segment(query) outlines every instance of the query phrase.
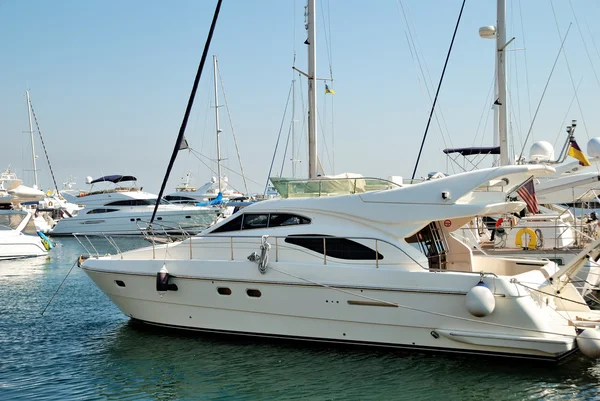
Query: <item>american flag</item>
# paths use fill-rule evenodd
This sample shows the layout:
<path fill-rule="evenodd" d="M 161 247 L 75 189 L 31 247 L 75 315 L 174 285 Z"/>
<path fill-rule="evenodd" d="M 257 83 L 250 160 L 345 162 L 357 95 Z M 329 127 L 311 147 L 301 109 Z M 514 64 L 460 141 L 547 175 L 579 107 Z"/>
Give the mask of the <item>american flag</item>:
<path fill-rule="evenodd" d="M 518 189 L 517 193 L 527 205 L 528 208 L 531 213 L 535 214 L 539 213 L 537 198 L 536 197 L 533 179 L 530 179 Z"/>

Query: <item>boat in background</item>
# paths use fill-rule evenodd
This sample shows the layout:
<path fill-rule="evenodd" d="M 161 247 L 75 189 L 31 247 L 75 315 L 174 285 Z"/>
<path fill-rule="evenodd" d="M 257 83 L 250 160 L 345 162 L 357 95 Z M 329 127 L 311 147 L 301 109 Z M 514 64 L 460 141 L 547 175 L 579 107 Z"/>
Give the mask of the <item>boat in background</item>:
<path fill-rule="evenodd" d="M 51 231 L 52 236 L 79 234 L 143 235 L 148 227 L 157 199 L 156 195 L 144 191 L 135 185 L 136 177 L 127 175 L 110 175 L 94 179 L 88 178 L 88 184 L 92 185 L 89 191 L 81 191 L 75 196 L 69 193 L 61 193 L 70 202 L 83 205 L 83 209 L 79 210 L 75 216 L 61 219 Z M 175 205 L 163 200 L 159 206 L 156 220 L 153 225 L 155 231 L 165 234 L 197 233 L 205 229 L 216 221 L 224 213 L 220 206 L 208 206 L 204 207 L 189 205 Z M 94 185 L 102 183 L 114 184 L 114 186 L 95 190 Z M 134 185 L 123 185 L 133 181 Z"/>
<path fill-rule="evenodd" d="M 176 204 L 192 204 L 203 203 L 212 201 L 218 197 L 220 192 L 222 195 L 222 201 L 226 202 L 230 200 L 242 200 L 246 198 L 241 192 L 235 190 L 229 186 L 227 177 L 223 177 L 219 184 L 216 177 L 212 177 L 211 181 L 198 188 L 189 184 L 191 176 L 189 172 L 184 182 L 176 187 L 175 191 L 165 196 L 165 199 L 171 203 Z"/>
<path fill-rule="evenodd" d="M 22 180 L 18 179 L 16 174 L 8 167 L 5 171 L 0 174 L 0 207 L 8 208 L 12 205 L 16 205 L 27 202 L 35 202 L 44 198 L 45 196 L 44 192 L 37 189 L 23 185 Z"/>
<path fill-rule="evenodd" d="M 33 223 L 32 214 L 22 210 L 0 210 L 0 260 L 44 256 L 47 254 L 47 250 L 51 247 L 50 241 L 46 238 L 36 234 L 36 229 Z"/>

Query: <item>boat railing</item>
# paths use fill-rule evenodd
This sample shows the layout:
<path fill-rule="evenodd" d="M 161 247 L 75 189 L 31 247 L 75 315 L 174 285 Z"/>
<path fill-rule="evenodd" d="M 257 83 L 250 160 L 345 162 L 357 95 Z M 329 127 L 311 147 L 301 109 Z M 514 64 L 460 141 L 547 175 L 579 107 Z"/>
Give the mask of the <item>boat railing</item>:
<path fill-rule="evenodd" d="M 484 224 L 460 227 L 457 234 L 461 240 L 485 253 L 486 246 L 496 249 L 532 249 L 572 250 L 576 252 L 593 242 L 600 234 L 599 220 L 588 221 L 576 220 L 574 224 L 568 224 L 555 215 L 548 217 L 548 224 L 543 224 L 543 220 L 531 220 L 526 224 L 513 224 L 505 222 L 502 226 L 493 228 L 488 227 Z M 483 233 L 493 234 L 492 241 L 481 241 Z M 508 230 L 515 235 L 514 243 L 507 243 L 508 235 Z M 535 246 L 530 246 L 530 242 L 535 242 Z M 563 245 L 570 241 L 570 245 Z"/>

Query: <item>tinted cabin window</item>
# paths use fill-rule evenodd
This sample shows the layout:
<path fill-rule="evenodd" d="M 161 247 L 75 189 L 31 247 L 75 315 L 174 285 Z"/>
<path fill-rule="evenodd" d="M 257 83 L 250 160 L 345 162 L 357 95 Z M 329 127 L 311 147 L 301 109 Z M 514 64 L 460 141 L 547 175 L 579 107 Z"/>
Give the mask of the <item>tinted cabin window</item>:
<path fill-rule="evenodd" d="M 154 200 L 142 199 L 132 199 L 130 200 L 123 200 L 111 202 L 105 205 L 106 206 L 143 206 L 156 204 Z"/>
<path fill-rule="evenodd" d="M 289 214 L 270 214 L 269 227 L 287 226 L 291 225 L 308 224 L 310 223 L 310 219 L 300 216 Z"/>
<path fill-rule="evenodd" d="M 268 224 L 269 216 L 268 214 L 243 214 L 243 223 L 242 228 L 243 230 L 250 229 L 266 228 Z"/>
<path fill-rule="evenodd" d="M 250 213 L 239 216 L 211 232 L 213 233 L 244 230 L 271 227 L 279 227 L 303 224 L 310 224 L 311 220 L 305 217 L 291 214 L 255 214 Z"/>
<path fill-rule="evenodd" d="M 383 255 L 368 247 L 357 242 L 345 238 L 329 237 L 325 237 L 325 242 L 323 236 L 313 235 L 295 235 L 286 237 L 285 242 L 306 248 L 318 253 L 323 254 L 325 245 L 327 256 L 340 259 L 353 260 L 380 260 L 384 259 Z"/>
<path fill-rule="evenodd" d="M 222 232 L 234 231 L 238 231 L 241 230 L 242 222 L 243 215 L 235 218 L 226 223 L 220 227 L 211 232 L 213 233 Z"/>
<path fill-rule="evenodd" d="M 118 211 L 118 209 L 107 209 L 101 208 L 103 209 L 93 209 L 87 212 L 86 214 L 93 214 L 106 213 Z"/>
<path fill-rule="evenodd" d="M 405 239 L 409 244 L 417 249 L 428 258 L 429 269 L 446 269 L 446 251 L 445 240 L 436 223 L 431 223 L 414 235 Z"/>

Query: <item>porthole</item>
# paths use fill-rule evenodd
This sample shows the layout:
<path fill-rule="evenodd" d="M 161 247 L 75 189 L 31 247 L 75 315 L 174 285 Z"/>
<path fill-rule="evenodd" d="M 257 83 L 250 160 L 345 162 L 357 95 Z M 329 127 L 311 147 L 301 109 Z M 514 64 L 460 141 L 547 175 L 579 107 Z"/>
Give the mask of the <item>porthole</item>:
<path fill-rule="evenodd" d="M 125 283 L 121 280 L 115 280 L 116 285 L 120 287 L 126 287 Z"/>
<path fill-rule="evenodd" d="M 262 294 L 261 293 L 258 289 L 247 289 L 246 291 L 248 296 L 257 298 L 261 297 Z"/>
<path fill-rule="evenodd" d="M 157 220 L 162 220 L 162 217 L 157 217 Z"/>
<path fill-rule="evenodd" d="M 186 219 L 191 219 L 191 216 L 185 216 Z"/>
<path fill-rule="evenodd" d="M 230 288 L 224 287 L 218 287 L 217 290 L 218 294 L 223 295 L 231 295 L 232 292 Z"/>

